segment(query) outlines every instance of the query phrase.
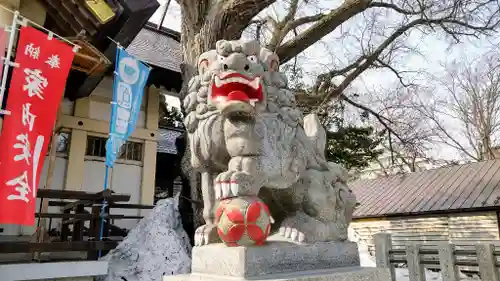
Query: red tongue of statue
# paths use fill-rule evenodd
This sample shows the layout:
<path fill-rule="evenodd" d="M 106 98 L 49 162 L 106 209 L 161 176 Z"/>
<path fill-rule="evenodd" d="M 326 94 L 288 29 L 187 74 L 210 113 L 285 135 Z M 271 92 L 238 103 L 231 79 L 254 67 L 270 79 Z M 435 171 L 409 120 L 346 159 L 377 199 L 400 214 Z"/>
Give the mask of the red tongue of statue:
<path fill-rule="evenodd" d="M 250 100 L 248 96 L 245 92 L 237 90 L 233 91 L 232 91 L 228 94 L 227 99 L 230 101 L 243 101 L 247 102 Z"/>

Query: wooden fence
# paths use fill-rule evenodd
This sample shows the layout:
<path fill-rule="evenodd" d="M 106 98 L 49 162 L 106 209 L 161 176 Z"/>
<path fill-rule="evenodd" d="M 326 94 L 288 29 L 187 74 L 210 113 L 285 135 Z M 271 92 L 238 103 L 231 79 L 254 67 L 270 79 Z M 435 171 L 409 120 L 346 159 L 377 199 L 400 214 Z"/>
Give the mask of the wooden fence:
<path fill-rule="evenodd" d="M 409 272 L 409 281 L 426 281 L 425 268 L 439 268 L 443 281 L 457 281 L 461 280 L 459 268 L 477 268 L 482 281 L 500 281 L 498 270 L 500 266 L 496 258 L 500 255 L 500 251 L 495 250 L 495 245 L 488 243 L 479 243 L 472 245 L 458 247 L 454 244 L 441 242 L 435 245 L 411 243 L 404 246 L 393 247 L 391 235 L 386 233 L 379 233 L 374 235 L 375 245 L 376 266 L 390 269 L 392 281 L 396 281 L 395 270 L 395 265 L 402 264 L 406 264 Z"/>
<path fill-rule="evenodd" d="M 96 193 L 91 193 L 80 191 L 62 190 L 40 189 L 36 196 L 42 200 L 47 200 L 47 206 L 60 207 L 60 211 L 51 213 L 41 211 L 43 202 L 40 202 L 40 211 L 34 214 L 36 218 L 49 219 L 47 230 L 54 230 L 53 235 L 39 227 L 35 235 L 36 241 L 0 241 L 0 264 L 25 261 L 32 259 L 41 262 L 45 262 L 57 260 L 75 260 L 73 256 L 77 256 L 76 260 L 97 260 L 99 251 L 104 255 L 110 250 L 114 249 L 123 238 L 127 235 L 126 231 L 114 225 L 114 220 L 135 219 L 143 219 L 138 215 L 131 215 L 111 214 L 111 210 L 122 209 L 151 209 L 155 206 L 125 203 L 131 198 L 129 194 L 118 194 L 108 190 Z M 61 219 L 61 229 L 51 229 L 52 219 Z M 101 214 L 102 203 L 104 199 L 108 202 L 105 212 Z M 101 230 L 101 219 L 104 219 L 102 226 Z M 99 241 L 101 233 L 103 240 Z M 76 255 L 66 255 L 70 252 Z M 47 254 L 42 258 L 42 253 Z M 90 208 L 90 212 L 86 208 Z"/>

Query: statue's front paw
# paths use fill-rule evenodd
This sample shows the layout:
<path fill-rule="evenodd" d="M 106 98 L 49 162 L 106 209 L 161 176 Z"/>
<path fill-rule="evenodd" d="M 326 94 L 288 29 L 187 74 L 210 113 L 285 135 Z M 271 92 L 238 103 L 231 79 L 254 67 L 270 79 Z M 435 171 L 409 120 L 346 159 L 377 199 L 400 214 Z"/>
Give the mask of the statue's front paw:
<path fill-rule="evenodd" d="M 213 224 L 206 224 L 197 228 L 195 232 L 195 246 L 201 246 L 210 244 L 220 242 L 219 237 L 217 231 L 217 225 Z"/>
<path fill-rule="evenodd" d="M 288 239 L 292 240 L 293 242 L 297 242 L 302 243 L 306 241 L 306 234 L 305 232 L 301 230 L 300 223 L 294 218 L 288 218 L 283 221 L 279 230 L 279 234 L 285 238 Z"/>
<path fill-rule="evenodd" d="M 292 216 L 285 219 L 281 224 L 279 232 L 280 235 L 287 239 L 289 239 L 294 242 L 305 243 L 311 243 L 334 240 L 330 238 L 330 231 L 326 224 L 302 212 L 298 212 Z"/>
<path fill-rule="evenodd" d="M 254 177 L 249 174 L 245 172 L 239 171 L 228 171 L 222 173 L 217 176 L 215 182 L 214 186 L 215 190 L 215 195 L 216 199 L 221 200 L 233 197 L 253 195 L 257 195 L 259 190 L 255 185 Z"/>

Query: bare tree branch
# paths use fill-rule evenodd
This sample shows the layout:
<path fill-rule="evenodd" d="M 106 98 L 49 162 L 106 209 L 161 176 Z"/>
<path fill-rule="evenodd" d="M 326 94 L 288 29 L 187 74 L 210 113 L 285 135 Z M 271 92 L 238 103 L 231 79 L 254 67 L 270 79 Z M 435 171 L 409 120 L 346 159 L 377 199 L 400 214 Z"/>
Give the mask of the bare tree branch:
<path fill-rule="evenodd" d="M 302 17 L 290 22 L 289 25 L 289 29 L 295 29 L 295 28 L 305 24 L 314 22 L 319 20 L 326 16 L 325 14 L 317 14 L 315 15 Z"/>
<path fill-rule="evenodd" d="M 401 72 L 397 70 L 393 67 L 387 63 L 380 59 L 377 59 L 375 63 L 374 64 L 375 67 L 383 67 L 388 69 L 397 77 L 400 82 L 402 86 L 406 87 L 415 86 L 415 84 L 413 83 L 406 83 L 401 75 Z"/>
<path fill-rule="evenodd" d="M 300 25 L 317 21 L 317 23 L 310 27 L 299 36 L 288 42 L 280 46 L 276 51 L 284 64 L 286 62 L 291 58 L 297 55 L 322 38 L 334 30 L 339 26 L 356 15 L 362 12 L 368 8 L 386 8 L 391 9 L 405 15 L 417 15 L 423 12 L 421 11 L 406 10 L 393 4 L 378 2 L 372 2 L 368 0 L 359 0 L 355 1 L 346 1 L 338 8 L 326 14 L 320 14 L 299 19 L 291 22 L 292 27 L 287 32 Z"/>
<path fill-rule="evenodd" d="M 445 79 L 433 78 L 434 83 L 442 87 L 447 92 L 434 96 L 435 101 L 431 103 L 417 102 L 409 102 L 408 106 L 422 113 L 421 118 L 426 118 L 436 133 L 436 142 L 452 148 L 465 157 L 477 161 L 496 158 L 495 149 L 500 143 L 500 76 L 499 72 L 500 62 L 497 55 L 492 55 L 480 59 L 475 62 L 466 62 L 459 64 L 452 64 L 447 66 L 447 73 Z"/>
<path fill-rule="evenodd" d="M 422 6 L 418 11 L 414 10 L 409 10 L 401 8 L 396 5 L 391 3 L 377 2 L 371 2 L 369 6 L 369 7 L 373 8 L 377 7 L 382 8 L 386 8 L 391 9 L 399 13 L 407 15 L 417 15 L 421 14 L 424 9 Z"/>
<path fill-rule="evenodd" d="M 370 2 L 369 0 L 352 0 L 350 1 L 345 1 L 341 6 L 325 15 L 317 22 L 297 36 L 293 39 L 283 44 L 276 49 L 276 52 L 283 64 L 288 61 L 334 30 L 342 24 L 363 11 L 367 8 Z"/>
<path fill-rule="evenodd" d="M 464 22 L 458 21 L 452 18 L 446 17 L 439 19 L 424 19 L 422 18 L 414 20 L 399 28 L 395 31 L 384 41 L 369 55 L 363 55 L 355 61 L 354 65 L 351 65 L 347 68 L 353 70 L 349 73 L 345 74 L 345 79 L 338 85 L 333 84 L 331 81 L 339 71 L 335 70 L 319 76 L 316 85 L 316 89 L 322 89 L 321 94 L 311 95 L 302 99 L 309 99 L 309 103 L 315 103 L 319 105 L 339 97 L 346 88 L 360 75 L 374 64 L 382 53 L 400 36 L 409 30 L 417 26 L 428 25 L 432 26 L 433 25 L 453 24 L 473 30 L 480 33 L 485 33 L 492 30 L 499 25 L 500 21 L 496 21 L 493 26 L 478 26 Z M 330 88 L 327 90 L 324 88 Z"/>

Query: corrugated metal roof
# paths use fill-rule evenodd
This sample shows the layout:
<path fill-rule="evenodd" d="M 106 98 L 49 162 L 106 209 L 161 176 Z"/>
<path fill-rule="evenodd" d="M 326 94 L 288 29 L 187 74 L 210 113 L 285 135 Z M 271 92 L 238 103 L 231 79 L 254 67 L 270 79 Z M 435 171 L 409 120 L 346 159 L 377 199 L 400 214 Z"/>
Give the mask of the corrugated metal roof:
<path fill-rule="evenodd" d="M 181 131 L 165 129 L 158 129 L 157 140 L 158 138 L 157 147 L 157 152 L 164 153 L 174 154 L 178 154 L 175 144 L 176 139 L 183 134 Z"/>
<path fill-rule="evenodd" d="M 143 61 L 149 64 L 181 73 L 180 66 L 182 59 L 182 55 L 180 45 L 180 43 L 173 38 L 158 31 L 151 30 L 147 28 L 143 28 L 137 35 L 132 42 L 126 49 L 130 54 Z"/>
<path fill-rule="evenodd" d="M 354 212 L 354 217 L 373 217 L 400 214 L 413 214 L 426 213 L 434 211 L 444 211 L 472 209 L 500 206 L 500 159 L 491 160 L 412 173 L 379 178 L 371 180 L 359 180 L 349 184 L 355 194 L 360 205 Z"/>

